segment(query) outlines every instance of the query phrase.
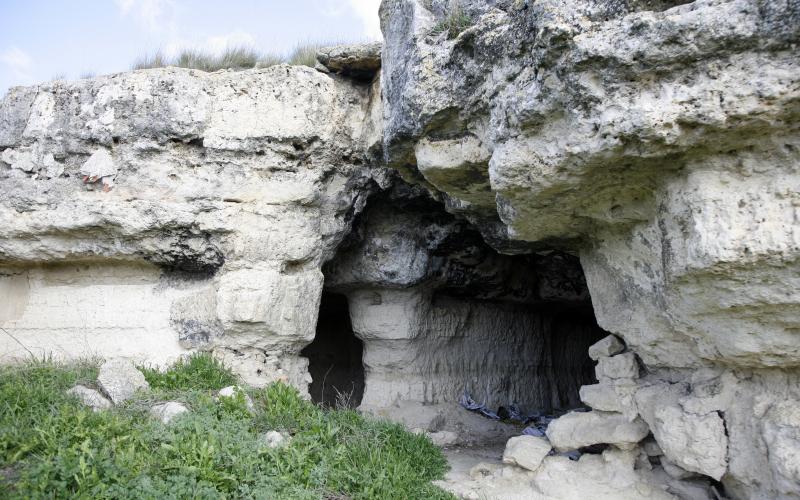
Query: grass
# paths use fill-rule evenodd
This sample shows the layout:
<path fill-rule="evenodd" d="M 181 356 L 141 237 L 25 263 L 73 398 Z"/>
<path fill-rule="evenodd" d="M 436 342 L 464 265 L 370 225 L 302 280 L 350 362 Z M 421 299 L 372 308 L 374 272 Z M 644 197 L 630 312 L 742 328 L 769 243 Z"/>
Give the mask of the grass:
<path fill-rule="evenodd" d="M 447 39 L 454 39 L 462 32 L 473 24 L 471 17 L 458 4 L 454 4 L 450 9 L 449 13 L 431 29 L 430 34 L 435 36 L 447 32 Z"/>
<path fill-rule="evenodd" d="M 139 367 L 148 383 L 152 389 L 175 390 L 213 390 L 237 384 L 238 380 L 231 370 L 224 366 L 218 360 L 207 354 L 196 354 L 187 358 L 183 358 L 168 369 L 163 371 L 150 367 Z"/>
<path fill-rule="evenodd" d="M 185 49 L 176 56 L 171 58 L 165 56 L 160 52 L 145 56 L 136 61 L 132 67 L 133 70 L 166 67 L 171 66 L 194 69 L 210 72 L 226 69 L 241 70 L 255 68 L 262 68 L 284 63 L 292 65 L 314 67 L 316 63 L 316 53 L 319 48 L 334 44 L 310 43 L 304 43 L 296 46 L 287 57 L 269 53 L 262 53 L 252 48 L 246 47 L 234 47 L 226 49 L 223 53 L 216 55 L 199 50 L 191 49 Z"/>
<path fill-rule="evenodd" d="M 325 410 L 301 398 L 295 389 L 279 384 L 248 391 L 257 408 L 253 414 L 246 409 L 243 397 L 217 402 L 213 396 L 216 390 L 236 379 L 229 370 L 205 355 L 197 355 L 163 372 L 143 369 L 152 389 L 111 410 L 92 412 L 64 392 L 76 383 L 94 383 L 98 365 L 89 362 L 65 365 L 51 362 L 33 362 L 20 366 L 0 368 L 0 498 L 156 498 L 419 499 L 453 498 L 429 482 L 442 476 L 447 464 L 439 450 L 425 437 L 411 434 L 398 425 L 367 418 L 351 410 Z M 167 426 L 146 414 L 151 403 L 179 399 L 191 408 Z M 275 429 L 293 436 L 286 447 L 271 450 L 261 438 L 264 432 Z"/>

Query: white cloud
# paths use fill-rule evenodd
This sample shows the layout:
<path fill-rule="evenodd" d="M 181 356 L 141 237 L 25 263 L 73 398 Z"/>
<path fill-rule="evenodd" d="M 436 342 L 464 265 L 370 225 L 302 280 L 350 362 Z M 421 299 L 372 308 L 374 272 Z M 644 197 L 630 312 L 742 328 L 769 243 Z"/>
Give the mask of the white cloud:
<path fill-rule="evenodd" d="M 368 38 L 374 40 L 382 40 L 382 35 L 380 29 L 380 22 L 378 12 L 381 0 L 347 0 L 350 6 L 362 22 L 364 30 L 364 35 Z"/>
<path fill-rule="evenodd" d="M 10 71 L 16 81 L 20 84 L 25 84 L 31 82 L 33 78 L 30 71 L 33 69 L 33 60 L 29 54 L 16 46 L 12 46 L 0 54 L 0 60 Z"/>
<path fill-rule="evenodd" d="M 15 46 L 14 46 L 0 54 L 0 61 L 1 61 L 13 70 L 20 71 L 26 71 L 30 69 L 33 62 L 31 57 L 24 51 Z"/>
<path fill-rule="evenodd" d="M 114 0 L 123 16 L 132 16 L 147 29 L 154 32 L 162 31 L 170 27 L 174 22 L 173 17 L 173 5 L 171 0 Z"/>

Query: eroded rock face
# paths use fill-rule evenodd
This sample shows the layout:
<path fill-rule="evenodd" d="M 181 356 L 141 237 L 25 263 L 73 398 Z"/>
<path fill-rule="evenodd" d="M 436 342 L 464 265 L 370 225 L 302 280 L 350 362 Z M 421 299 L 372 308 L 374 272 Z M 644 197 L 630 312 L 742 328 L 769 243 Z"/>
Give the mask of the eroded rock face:
<path fill-rule="evenodd" d="M 800 367 L 798 259 L 800 252 L 797 211 L 800 176 L 800 64 L 795 54 L 800 35 L 800 5 L 796 2 L 698 0 L 693 2 L 541 1 L 468 1 L 459 3 L 472 21 L 456 36 L 436 28 L 454 7 L 445 1 L 385 0 L 381 9 L 385 42 L 383 54 L 384 141 L 386 160 L 407 178 L 439 194 L 449 211 L 471 220 L 491 245 L 505 252 L 528 252 L 545 246 L 578 251 L 599 325 L 624 340 L 629 352 L 599 359 L 599 385 L 584 392 L 586 402 L 645 421 L 673 465 L 721 480 L 728 495 L 738 498 L 797 498 L 800 476 L 775 462 L 767 449 L 796 450 L 795 427 L 777 423 L 791 420 L 773 398 L 782 393 L 792 402 Z"/>
<path fill-rule="evenodd" d="M 254 385 L 281 378 L 303 388 L 308 376 L 299 349 L 312 340 L 323 279 L 320 267 L 329 257 L 383 174 L 367 165 L 371 148 L 380 141 L 380 126 L 372 109 L 377 100 L 370 86 L 328 76 L 308 68 L 279 66 L 269 69 L 208 74 L 184 69 L 148 70 L 78 81 L 12 89 L 0 104 L 0 292 L 0 326 L 14 331 L 31 351 L 65 357 L 99 353 L 164 364 L 193 348 L 214 351 Z M 28 356 L 25 350 L 4 335 L 0 344 L 5 357 Z"/>
<path fill-rule="evenodd" d="M 304 390 L 309 382 L 308 361 L 298 354 L 314 337 L 322 287 L 347 296 L 353 334 L 363 341 L 365 385 L 361 408 L 407 420 L 431 433 L 449 432 L 451 405 L 465 388 L 491 406 L 524 400 L 539 408 L 594 407 L 592 412 L 555 420 L 550 435 L 566 428 L 567 448 L 600 444 L 576 460 L 548 455 L 533 472 L 509 465 L 490 473 L 491 489 L 469 483 L 465 496 L 501 491 L 508 498 L 711 498 L 711 478 L 731 498 L 798 498 L 800 442 L 800 223 L 800 61 L 800 5 L 797 1 L 733 0 L 461 0 L 460 7 L 470 20 L 460 33 L 440 28 L 455 6 L 446 0 L 384 0 L 381 11 L 385 42 L 378 62 L 375 47 L 343 47 L 322 51 L 327 73 L 284 66 L 235 73 L 161 69 L 11 90 L 0 104 L 0 298 L 0 323 L 34 352 L 73 357 L 89 352 L 165 363 L 190 350 L 211 350 L 254 385 L 282 379 Z M 0 335 L 3 360 L 29 355 L 9 337 Z M 610 428 L 597 433 L 598 415 Z M 588 349 L 609 332 L 617 336 Z"/>

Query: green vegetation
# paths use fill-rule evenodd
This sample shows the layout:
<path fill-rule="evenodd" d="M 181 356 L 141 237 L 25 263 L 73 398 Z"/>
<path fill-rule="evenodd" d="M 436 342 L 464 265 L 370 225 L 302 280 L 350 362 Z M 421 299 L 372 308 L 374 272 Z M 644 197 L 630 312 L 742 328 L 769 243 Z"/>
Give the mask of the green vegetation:
<path fill-rule="evenodd" d="M 305 43 L 296 46 L 288 57 L 267 53 L 262 53 L 247 47 L 235 47 L 226 49 L 222 54 L 216 55 L 193 49 L 185 49 L 173 58 L 168 58 L 160 52 L 145 56 L 134 63 L 133 70 L 173 66 L 194 69 L 211 72 L 223 69 L 243 70 L 247 69 L 268 67 L 284 63 L 292 65 L 301 65 L 314 67 L 316 60 L 316 52 L 321 47 L 335 44 Z"/>
<path fill-rule="evenodd" d="M 471 17 L 457 4 L 451 7 L 449 13 L 432 28 L 430 34 L 435 36 L 447 32 L 447 39 L 454 39 L 462 32 L 473 24 Z"/>
<path fill-rule="evenodd" d="M 163 373 L 144 369 L 152 389 L 115 409 L 93 412 L 64 392 L 76 383 L 92 384 L 98 371 L 96 363 L 65 364 L 34 362 L 21 366 L 0 368 L 0 498 L 270 498 L 293 499 L 374 498 L 423 499 L 452 498 L 429 482 L 446 471 L 446 460 L 426 437 L 409 434 L 401 426 L 366 418 L 350 410 L 324 410 L 300 398 L 296 390 L 281 384 L 248 391 L 256 406 L 255 414 L 248 411 L 243 397 L 214 400 L 215 391 L 235 379 L 230 371 L 206 355 L 197 355 Z M 150 404 L 175 399 L 191 408 L 167 426 L 147 414 Z M 262 437 L 267 430 L 280 430 L 292 436 L 284 448 L 269 448 Z"/>
<path fill-rule="evenodd" d="M 179 361 L 164 371 L 149 367 L 139 367 L 148 383 L 152 389 L 177 390 L 212 390 L 237 384 L 238 380 L 231 370 L 224 366 L 220 361 L 205 353 L 198 353 Z"/>

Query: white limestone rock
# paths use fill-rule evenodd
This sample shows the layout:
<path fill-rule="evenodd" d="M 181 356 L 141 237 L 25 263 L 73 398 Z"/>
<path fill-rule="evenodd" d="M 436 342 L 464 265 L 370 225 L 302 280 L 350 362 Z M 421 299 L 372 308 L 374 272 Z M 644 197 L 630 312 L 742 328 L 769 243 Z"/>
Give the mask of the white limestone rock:
<path fill-rule="evenodd" d="M 110 401 L 98 391 L 82 385 L 76 385 L 68 390 L 66 394 L 74 395 L 78 397 L 84 405 L 88 406 L 96 412 L 102 410 L 110 408 L 114 405 Z"/>
<path fill-rule="evenodd" d="M 13 304 L 0 307 L 0 326 L 25 337 L 27 349 L 71 359 L 94 355 L 134 359 L 164 367 L 194 349 L 243 353 L 236 366 L 253 386 L 283 379 L 305 393 L 308 382 L 307 362 L 298 352 L 313 338 L 322 280 L 321 264 L 330 258 L 377 185 L 388 186 L 392 175 L 371 161 L 382 136 L 379 88 L 303 68 L 283 66 L 232 73 L 208 73 L 176 68 L 162 68 L 11 90 L 0 102 L 0 291 L 13 290 Z M 0 349 L 9 360 L 29 356 L 28 352 L 2 335 Z M 98 193 L 100 180 L 114 181 L 114 190 Z"/>
<path fill-rule="evenodd" d="M 80 170 L 81 175 L 89 179 L 90 183 L 107 177 L 112 178 L 117 174 L 118 170 L 108 150 L 101 148 L 95 151 L 83 165 Z"/>
<path fill-rule="evenodd" d="M 615 335 L 610 335 L 605 337 L 589 347 L 588 353 L 590 358 L 596 361 L 603 357 L 609 357 L 614 356 L 624 351 L 625 347 L 624 343 Z"/>
<path fill-rule="evenodd" d="M 535 471 L 552 449 L 551 445 L 545 438 L 524 435 L 513 437 L 507 442 L 503 455 L 503 462 L 507 464 L 516 465 L 532 471 Z"/>
<path fill-rule="evenodd" d="M 676 406 L 662 406 L 655 411 L 655 420 L 652 431 L 665 456 L 677 465 L 689 471 L 697 472 L 719 480 L 727 470 L 727 437 L 723 420 L 716 412 L 700 415 L 685 412 Z"/>
<path fill-rule="evenodd" d="M 639 365 L 633 352 L 628 352 L 611 357 L 600 357 L 595 368 L 596 375 L 598 380 L 603 381 L 609 379 L 634 379 L 639 377 Z"/>
<path fill-rule="evenodd" d="M 189 410 L 184 404 L 177 402 L 171 401 L 155 405 L 150 408 L 150 414 L 155 418 L 159 419 L 162 423 L 167 424 L 180 415 L 188 412 Z"/>
<path fill-rule="evenodd" d="M 690 421 L 685 430 L 721 419 L 728 433 L 728 467 L 721 480 L 733 498 L 782 498 L 799 490 L 792 459 L 797 426 L 779 418 L 778 401 L 796 401 L 800 348 L 796 333 L 800 295 L 797 218 L 800 147 L 796 116 L 800 67 L 794 48 L 800 41 L 796 8 L 790 3 L 749 0 L 677 2 L 606 2 L 541 0 L 536 2 L 460 2 L 473 23 L 457 37 L 437 36 L 431 30 L 449 14 L 445 1 L 385 0 L 381 9 L 384 38 L 382 91 L 386 115 L 384 139 L 388 161 L 449 200 L 448 209 L 475 220 L 485 237 L 501 234 L 497 248 L 558 242 L 579 250 L 598 324 L 624 341 L 650 375 L 641 384 L 665 392 L 647 400 L 636 397 L 634 410 L 651 423 L 662 398 Z M 713 368 L 726 373 L 707 385 L 723 389 L 714 396 L 696 394 L 688 372 Z M 612 368 L 626 368 L 625 377 L 636 377 L 632 364 L 620 367 L 603 364 L 597 368 L 603 383 L 615 380 Z M 719 473 L 722 441 L 713 447 L 708 469 Z M 609 393 L 594 395 L 596 405 L 616 405 Z M 680 382 L 682 394 L 672 397 L 670 385 Z M 685 441 L 685 457 L 695 456 L 691 441 Z"/>
<path fill-rule="evenodd" d="M 607 500 L 678 500 L 676 496 L 669 493 L 659 483 L 652 481 L 643 471 L 635 469 L 635 452 L 626 451 L 609 448 L 600 455 L 585 454 L 576 462 L 560 456 L 546 457 L 533 479 L 536 490 L 542 494 L 542 499 L 572 499 L 587 498 Z"/>
<path fill-rule="evenodd" d="M 621 449 L 633 449 L 637 443 L 646 437 L 649 432 L 648 426 L 641 418 L 630 421 L 622 414 L 596 411 L 588 412 L 571 412 L 552 421 L 549 425 L 546 432 L 547 437 L 554 448 L 561 452 L 601 443 L 611 444 Z"/>
<path fill-rule="evenodd" d="M 688 471 L 704 474 L 717 480 L 721 479 L 727 469 L 728 461 L 728 435 L 725 424 L 719 413 L 711 408 L 704 407 L 696 402 L 697 398 L 687 394 L 688 386 L 683 384 L 672 384 L 661 383 L 640 388 L 636 394 L 636 402 L 643 420 L 648 423 L 659 446 L 667 460 Z"/>
<path fill-rule="evenodd" d="M 595 410 L 610 412 L 622 412 L 623 405 L 612 384 L 606 383 L 587 385 L 580 387 L 580 398 L 583 403 Z"/>
<path fill-rule="evenodd" d="M 236 386 L 228 386 L 219 390 L 217 396 L 219 398 L 237 398 L 241 395 L 243 398 L 247 409 L 252 412 L 256 410 L 253 402 L 249 395 L 248 396 L 242 387 Z"/>
<path fill-rule="evenodd" d="M 144 376 L 129 359 L 117 358 L 105 362 L 100 366 L 97 381 L 100 388 L 109 398 L 114 404 L 118 404 L 132 397 L 136 391 L 149 389 L 149 385 Z"/>
<path fill-rule="evenodd" d="M 289 444 L 289 439 L 286 435 L 282 433 L 277 431 L 271 430 L 264 434 L 263 439 L 268 448 L 275 449 L 284 447 Z"/>

